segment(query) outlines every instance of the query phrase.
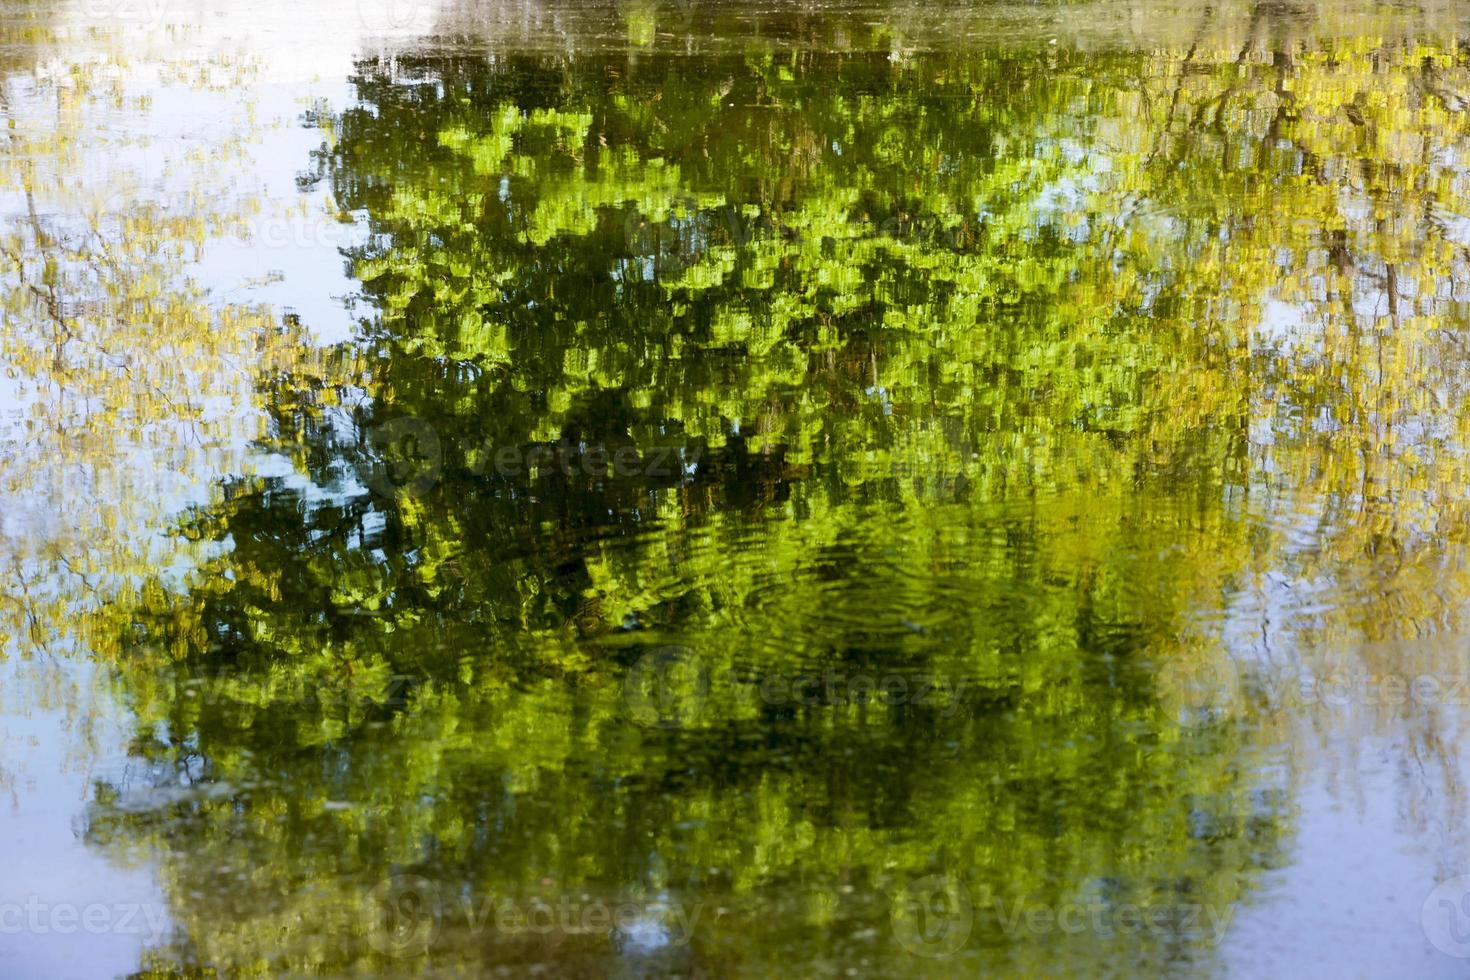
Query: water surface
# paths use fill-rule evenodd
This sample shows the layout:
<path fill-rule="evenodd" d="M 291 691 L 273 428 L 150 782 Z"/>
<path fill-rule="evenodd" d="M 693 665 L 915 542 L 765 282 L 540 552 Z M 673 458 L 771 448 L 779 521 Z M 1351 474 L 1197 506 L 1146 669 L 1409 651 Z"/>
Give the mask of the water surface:
<path fill-rule="evenodd" d="M 0 950 L 9 976 L 816 975 L 1458 975 L 1470 954 L 1464 785 L 1470 354 L 1470 37 L 1457 6 L 1283 3 L 982 5 L 660 3 L 203 7 L 90 1 L 12 5 L 0 19 L 1 356 L 0 559 L 4 566 L 0 853 L 17 872 L 0 891 Z"/>

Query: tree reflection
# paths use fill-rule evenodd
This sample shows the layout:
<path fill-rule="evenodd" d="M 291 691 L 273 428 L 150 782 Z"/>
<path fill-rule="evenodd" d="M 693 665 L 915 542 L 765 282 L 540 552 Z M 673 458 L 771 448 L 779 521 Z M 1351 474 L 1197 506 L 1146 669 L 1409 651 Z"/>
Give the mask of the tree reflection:
<path fill-rule="evenodd" d="M 557 943 L 444 915 L 428 966 L 767 972 L 794 959 L 886 972 L 983 968 L 1030 973 L 1121 957 L 1139 971 L 1209 966 L 1211 938 L 1197 931 L 1017 933 L 1003 911 L 1030 903 L 1226 907 L 1243 900 L 1289 836 L 1291 719 L 1260 696 L 1259 677 L 1358 645 L 1368 670 L 1394 669 L 1401 639 L 1455 627 L 1465 526 L 1461 481 L 1466 182 L 1459 87 L 1470 67 L 1457 44 L 1366 36 L 1305 44 L 1257 7 L 1244 23 L 1175 48 L 904 53 L 771 48 L 688 61 L 658 50 L 577 56 L 410 54 L 358 64 L 358 105 L 332 119 L 319 167 L 345 208 L 366 212 L 374 236 L 348 256 L 375 315 L 326 367 L 282 370 L 265 389 L 273 447 L 296 462 L 298 477 L 236 479 L 182 525 L 187 538 L 220 544 L 180 598 L 156 592 L 130 604 L 118 689 L 137 714 L 143 787 L 110 786 L 92 813 L 91 840 L 158 856 L 182 930 L 153 965 L 296 972 L 389 964 L 362 900 L 396 874 L 426 879 L 442 898 L 709 904 L 687 947 L 559 933 Z M 918 959 L 891 920 L 894 895 L 933 875 L 958 878 L 977 909 L 972 936 L 949 962 Z M 955 701 L 890 703 L 791 682 L 836 676 L 947 678 Z M 1460 718 L 1402 707 L 1378 720 L 1410 722 L 1416 749 L 1443 760 Z M 648 719 L 635 701 L 650 657 L 687 658 Z M 637 465 L 609 474 L 586 458 L 625 449 Z M 1298 586 L 1265 600 L 1263 581 Z"/>

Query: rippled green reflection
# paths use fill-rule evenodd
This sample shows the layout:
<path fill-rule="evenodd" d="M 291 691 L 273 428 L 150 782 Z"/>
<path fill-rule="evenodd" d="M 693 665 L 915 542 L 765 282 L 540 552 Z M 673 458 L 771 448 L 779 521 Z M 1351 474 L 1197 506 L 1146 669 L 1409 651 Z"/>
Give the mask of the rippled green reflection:
<path fill-rule="evenodd" d="M 284 465 L 227 480 L 172 525 L 195 564 L 174 576 L 138 574 L 81 624 L 137 721 L 126 778 L 99 778 L 85 836 L 100 853 L 156 863 L 176 930 L 142 965 L 157 972 L 374 973 L 743 974 L 1214 973 L 1223 934 L 1294 843 L 1293 791 L 1310 743 L 1273 704 L 1272 669 L 1324 662 L 1457 677 L 1458 654 L 1393 645 L 1454 629 L 1463 597 L 1464 496 L 1470 62 L 1454 36 L 1307 38 L 1292 15 L 1262 5 L 1235 23 L 1208 12 L 1167 44 L 1071 46 L 1040 32 L 976 48 L 762 44 L 695 55 L 671 51 L 655 5 L 627 7 L 623 49 L 536 53 L 443 44 L 357 60 L 352 104 L 307 112 L 323 143 L 299 176 L 368 229 L 341 251 L 359 288 L 354 339 L 306 358 L 271 357 L 251 392 L 270 420 L 257 445 Z M 1400 702 L 1374 706 L 1461 799 L 1448 757 L 1459 716 Z M 18 257 L 10 304 L 47 326 L 44 269 Z M 14 249 L 41 251 L 45 229 L 20 225 Z"/>

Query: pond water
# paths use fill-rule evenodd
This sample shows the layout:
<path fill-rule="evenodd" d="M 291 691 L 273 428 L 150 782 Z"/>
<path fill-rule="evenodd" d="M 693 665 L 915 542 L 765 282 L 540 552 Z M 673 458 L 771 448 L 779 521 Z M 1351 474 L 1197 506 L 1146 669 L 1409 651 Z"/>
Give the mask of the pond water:
<path fill-rule="evenodd" d="M 1461 754 L 1470 697 L 1470 12 L 1452 3 L 1273 2 L 984 4 L 325 0 L 317 5 L 23 0 L 0 10 L 0 566 L 0 972 L 7 976 L 490 976 L 1463 975 L 1470 967 L 1470 764 Z"/>

